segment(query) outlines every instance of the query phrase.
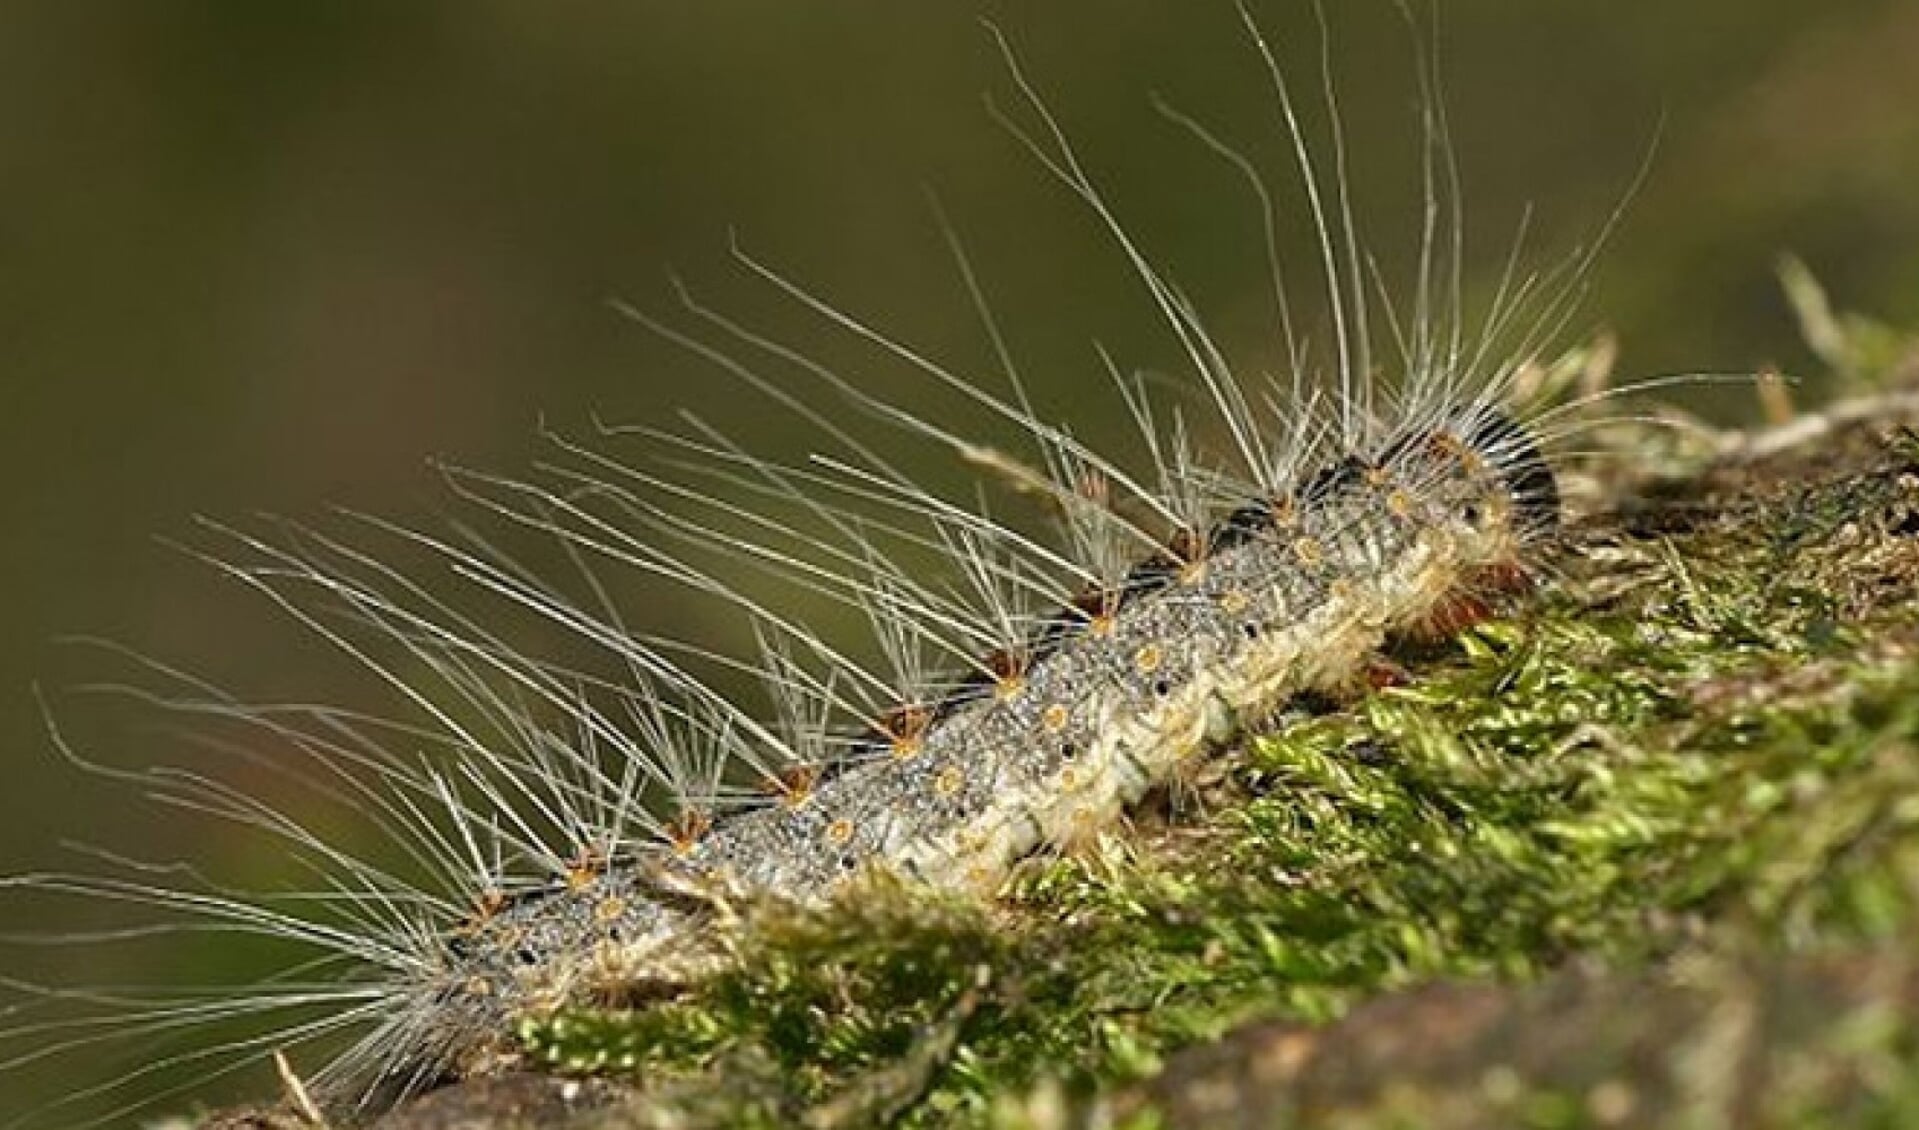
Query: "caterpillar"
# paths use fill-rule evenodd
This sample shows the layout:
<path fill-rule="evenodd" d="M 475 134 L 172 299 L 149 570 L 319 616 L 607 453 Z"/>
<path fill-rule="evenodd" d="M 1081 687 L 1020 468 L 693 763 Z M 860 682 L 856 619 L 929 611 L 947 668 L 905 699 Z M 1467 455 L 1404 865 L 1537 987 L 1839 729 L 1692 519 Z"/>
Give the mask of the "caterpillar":
<path fill-rule="evenodd" d="M 166 804 L 263 833 L 311 887 L 254 894 L 163 869 L 28 874 L 5 879 L 7 889 L 126 902 L 201 929 L 261 936 L 311 955 L 261 983 L 145 995 L 14 986 L 35 1002 L 93 1009 L 77 1018 L 9 1020 L 10 1073 L 97 1045 L 236 1023 L 247 1029 L 32 1110 L 26 1119 L 115 1118 L 151 1101 L 144 1084 L 181 1065 L 235 1066 L 309 1044 L 344 1044 L 303 1076 L 321 1103 L 345 1116 L 368 1113 L 508 1056 L 515 1022 L 572 1003 L 666 992 L 726 960 L 715 939 L 735 907 L 769 899 L 814 904 L 879 877 L 990 899 L 1021 860 L 1109 832 L 1128 808 L 1301 696 L 1351 687 L 1390 637 L 1449 630 L 1524 583 L 1561 516 L 1552 451 L 1578 430 L 1574 409 L 1527 386 L 1533 360 L 1561 336 L 1605 232 L 1554 270 L 1529 274 L 1514 261 L 1485 309 L 1469 315 L 1460 273 L 1462 229 L 1443 114 L 1422 57 L 1421 174 L 1428 198 L 1410 297 L 1397 308 L 1380 286 L 1354 216 L 1331 82 L 1314 101 L 1283 73 L 1259 19 L 1240 8 L 1250 59 L 1263 72 L 1316 238 L 1330 357 L 1318 359 L 1271 261 L 1283 370 L 1255 377 L 1233 363 L 1200 314 L 1130 235 L 1013 52 L 1001 45 L 1027 122 L 1007 125 L 1043 170 L 1095 215 L 1187 362 L 1185 399 L 1100 352 L 1096 388 L 1117 398 L 1135 425 L 1139 459 L 1099 449 L 1039 412 L 983 301 L 978 304 L 1002 370 L 992 378 L 959 373 L 815 294 L 741 246 L 736 261 L 800 310 L 1000 424 L 1008 443 L 983 443 L 682 292 L 690 328 L 626 310 L 818 436 L 806 460 L 768 459 L 697 418 L 680 431 L 621 428 L 651 455 L 638 464 L 556 437 L 561 458 L 535 479 L 451 470 L 454 492 L 494 520 L 550 538 L 584 592 L 574 593 L 463 526 L 441 534 L 367 518 L 365 523 L 439 561 L 432 578 L 407 575 L 355 541 L 291 523 L 270 536 L 210 522 L 226 548 L 205 557 L 388 686 L 397 714 L 245 702 L 180 670 L 149 662 L 161 704 L 243 726 L 285 758 L 260 766 L 381 832 L 380 859 L 343 847 L 301 813 L 194 766 L 128 771 L 95 764 L 51 733 L 77 766 L 134 783 Z M 659 633 L 601 580 L 605 568 L 632 569 L 734 610 L 755 642 L 744 653 Z M 597 652 L 601 671 L 538 656 L 434 586 L 450 581 L 491 602 L 502 620 L 528 615 Z M 944 492 L 901 466 L 861 424 L 952 454 L 981 473 L 977 486 Z M 1247 176 L 1265 224 L 1282 220 L 1254 165 L 1195 120 L 1161 106 L 1203 151 Z M 846 643 L 813 624 L 829 610 L 853 610 L 871 626 L 868 644 Z M 790 606 L 761 597 L 745 573 L 785 586 Z M 733 688 L 742 676 L 762 686 L 763 706 Z M 1326 135 L 1309 132 L 1307 108 L 1326 114 Z"/>

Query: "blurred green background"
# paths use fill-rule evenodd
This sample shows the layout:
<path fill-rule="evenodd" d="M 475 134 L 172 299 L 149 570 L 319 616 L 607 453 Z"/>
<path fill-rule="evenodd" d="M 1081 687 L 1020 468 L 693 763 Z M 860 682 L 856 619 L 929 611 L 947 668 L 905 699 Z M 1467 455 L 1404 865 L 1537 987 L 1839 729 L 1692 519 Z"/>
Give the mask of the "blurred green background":
<path fill-rule="evenodd" d="M 81 780 L 53 755 L 28 686 L 42 682 L 92 755 L 139 764 L 152 729 L 135 720 L 100 732 L 59 688 L 99 677 L 102 658 L 58 646 L 61 633 L 101 634 L 265 692 L 360 704 L 324 653 L 262 604 L 156 540 L 189 533 L 191 515 L 316 514 L 336 503 L 421 522 L 446 505 L 427 457 L 513 471 L 536 457 L 538 421 L 581 432 L 591 418 L 658 423 L 685 404 L 770 438 L 780 423 L 687 356 L 609 309 L 613 297 L 670 315 L 667 269 L 682 270 L 715 306 L 827 339 L 727 261 L 728 232 L 844 306 L 977 372 L 990 357 L 926 204 L 930 187 L 951 215 L 1031 376 L 1071 410 L 1096 337 L 1133 365 L 1175 365 L 1118 258 L 1076 205 L 990 117 L 979 96 L 1014 100 L 980 15 L 997 20 L 1133 227 L 1234 346 L 1266 357 L 1258 217 L 1237 181 L 1149 108 L 1155 91 L 1236 141 L 1283 182 L 1285 152 L 1262 72 L 1229 4 L 1057 0 L 1041 5 L 774 2 L 147 3 L 0 5 L 0 388 L 7 618 L 0 667 L 1 871 L 58 862 L 64 837 L 156 857 L 238 851 L 227 834 Z M 1575 324 L 1618 332 L 1622 377 L 1689 371 L 1812 370 L 1772 274 L 1781 251 L 1803 255 L 1843 306 L 1919 322 L 1919 4 L 1889 0 L 1690 0 L 1683 4 L 1447 0 L 1440 53 L 1479 265 L 1496 264 L 1524 207 L 1537 205 L 1535 247 L 1560 251 L 1601 224 L 1655 140 L 1658 151 Z M 1384 1 L 1332 4 L 1333 55 L 1364 221 L 1388 265 L 1401 261 L 1417 223 L 1410 37 Z M 1303 5 L 1252 2 L 1293 74 L 1310 87 L 1318 34 Z M 0 1112 L 50 1083 L 0 1074 Z M 7 929 L 55 927 L 49 918 L 0 902 Z M 67 955 L 67 977 L 117 967 Z"/>

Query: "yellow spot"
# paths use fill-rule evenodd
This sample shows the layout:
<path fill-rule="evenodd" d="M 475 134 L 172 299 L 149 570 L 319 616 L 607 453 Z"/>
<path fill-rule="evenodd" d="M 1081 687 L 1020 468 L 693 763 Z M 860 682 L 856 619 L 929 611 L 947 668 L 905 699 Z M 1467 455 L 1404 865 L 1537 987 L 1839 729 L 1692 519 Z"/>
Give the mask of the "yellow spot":
<path fill-rule="evenodd" d="M 1354 598 L 1356 590 L 1352 582 L 1345 578 L 1339 578 L 1332 581 L 1328 587 L 1328 595 L 1332 600 L 1340 602 L 1349 602 Z"/>
<path fill-rule="evenodd" d="M 820 777 L 820 769 L 816 766 L 795 766 L 771 778 L 769 783 L 780 804 L 789 809 L 801 807 L 812 797 Z"/>
<path fill-rule="evenodd" d="M 1411 516 L 1413 509 L 1413 502 L 1411 496 L 1402 489 L 1394 489 L 1386 495 L 1385 503 L 1388 511 L 1396 517 L 1404 519 Z"/>
<path fill-rule="evenodd" d="M 590 845 L 586 845 L 581 847 L 568 864 L 565 880 L 569 889 L 576 892 L 591 887 L 604 869 L 605 859 L 600 850 Z"/>
<path fill-rule="evenodd" d="M 829 841 L 838 846 L 843 846 L 851 840 L 855 831 L 853 823 L 849 820 L 843 817 L 834 820 L 826 826 L 825 833 Z"/>
<path fill-rule="evenodd" d="M 877 728 L 890 739 L 892 753 L 895 758 L 902 760 L 913 757 L 922 750 L 924 737 L 933 719 L 933 711 L 924 705 L 914 704 L 896 708 L 888 713 L 880 722 Z"/>
<path fill-rule="evenodd" d="M 1304 564 L 1310 567 L 1316 567 L 1324 561 L 1325 553 L 1322 544 L 1316 539 L 1308 537 L 1298 539 L 1293 543 L 1292 548 L 1295 556 Z"/>
<path fill-rule="evenodd" d="M 483 977 L 476 976 L 467 979 L 462 986 L 463 991 L 467 996 L 484 997 L 492 995 L 492 984 Z"/>
<path fill-rule="evenodd" d="M 1026 688 L 1026 681 L 1022 674 L 998 679 L 995 684 L 995 697 L 1001 701 L 1009 701 L 1017 697 Z"/>
<path fill-rule="evenodd" d="M 1465 444 L 1452 432 L 1445 430 L 1439 430 L 1432 433 L 1427 442 L 1428 448 L 1442 457 L 1463 461 L 1467 450 Z"/>
<path fill-rule="evenodd" d="M 1075 766 L 1067 765 L 1061 769 L 1056 778 L 1058 786 L 1063 792 L 1073 792 L 1078 790 L 1082 784 L 1079 772 Z"/>
<path fill-rule="evenodd" d="M 1134 655 L 1135 668 L 1142 673 L 1150 673 L 1158 669 L 1163 659 L 1163 653 L 1157 645 L 1148 645 L 1143 647 Z"/>
<path fill-rule="evenodd" d="M 1485 464 L 1481 455 L 1462 439 L 1448 431 L 1440 431 L 1433 434 L 1431 444 L 1441 455 L 1456 460 L 1467 472 L 1476 474 L 1484 469 Z"/>
<path fill-rule="evenodd" d="M 1238 615 L 1246 610 L 1250 604 L 1250 598 L 1243 590 L 1234 589 L 1223 593 L 1218 599 L 1218 606 L 1221 610 L 1229 615 Z"/>
<path fill-rule="evenodd" d="M 934 783 L 936 792 L 940 795 L 950 797 L 958 794 L 964 784 L 964 775 L 958 766 L 954 765 L 946 768 L 937 775 Z"/>
<path fill-rule="evenodd" d="M 610 897 L 600 901 L 595 907 L 594 912 L 595 919 L 600 923 L 605 924 L 613 922 L 625 915 L 628 907 L 626 900 L 618 897 Z"/>
<path fill-rule="evenodd" d="M 1094 617 L 1090 620 L 1088 627 L 1089 633 L 1096 638 L 1102 638 L 1110 634 L 1113 629 L 1115 622 L 1114 618 L 1109 614 L 1102 614 Z"/>
<path fill-rule="evenodd" d="M 692 852 L 710 828 L 712 821 L 710 815 L 698 809 L 689 808 L 682 811 L 668 826 L 665 833 L 671 848 L 678 854 L 684 856 Z"/>
<path fill-rule="evenodd" d="M 480 895 L 476 902 L 476 925 L 485 923 L 506 906 L 507 900 L 504 893 L 496 888 L 489 888 Z"/>
<path fill-rule="evenodd" d="M 1070 719 L 1068 708 L 1062 704 L 1055 704 L 1046 708 L 1041 715 L 1041 724 L 1048 732 L 1059 732 L 1067 726 Z"/>

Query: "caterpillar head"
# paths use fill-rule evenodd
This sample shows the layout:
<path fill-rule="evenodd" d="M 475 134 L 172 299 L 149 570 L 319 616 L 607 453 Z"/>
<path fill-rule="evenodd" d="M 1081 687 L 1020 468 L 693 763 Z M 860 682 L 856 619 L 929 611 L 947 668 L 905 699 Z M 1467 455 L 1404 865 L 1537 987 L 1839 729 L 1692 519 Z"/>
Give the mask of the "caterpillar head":
<path fill-rule="evenodd" d="M 1498 487 L 1511 502 L 1510 524 L 1522 541 L 1530 542 L 1551 534 L 1560 525 L 1561 503 L 1556 477 L 1532 435 L 1510 416 L 1495 410 L 1483 412 L 1463 439 L 1466 445 L 1484 460 L 1498 480 Z"/>
<path fill-rule="evenodd" d="M 1459 421 L 1413 433 L 1392 444 L 1381 462 L 1409 487 L 1425 520 L 1444 532 L 1460 564 L 1470 570 L 1497 573 L 1521 568 L 1525 552 L 1559 527 L 1560 498 L 1554 474 L 1527 430 L 1503 413 L 1484 408 Z"/>

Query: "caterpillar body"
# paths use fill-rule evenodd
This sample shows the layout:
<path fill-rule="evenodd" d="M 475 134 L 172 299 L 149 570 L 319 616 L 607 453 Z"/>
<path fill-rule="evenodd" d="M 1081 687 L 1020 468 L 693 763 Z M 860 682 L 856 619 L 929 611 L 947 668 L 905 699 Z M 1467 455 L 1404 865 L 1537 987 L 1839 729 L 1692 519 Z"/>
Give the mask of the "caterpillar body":
<path fill-rule="evenodd" d="M 220 527 L 241 551 L 210 558 L 391 686 L 404 717 L 248 704 L 158 664 L 166 704 L 241 723 L 300 763 L 270 766 L 327 802 L 358 812 L 384 835 L 390 863 L 340 848 L 298 815 L 202 770 L 98 771 L 133 779 L 166 802 L 263 831 L 316 880 L 311 889 L 258 895 L 151 874 L 43 873 L 6 879 L 5 886 L 135 903 L 206 929 L 261 935 L 310 948 L 313 960 L 257 985 L 146 996 L 23 988 L 49 1001 L 99 1006 L 93 1017 L 12 1026 L 14 1072 L 95 1041 L 242 1021 L 254 1029 L 29 1112 L 55 1120 L 103 1098 L 122 1114 L 159 1067 L 237 1063 L 316 1041 L 345 1045 L 306 1080 L 336 1110 L 364 1112 L 489 1063 L 524 1017 L 693 978 L 724 956 L 711 941 L 725 905 L 768 899 L 818 903 L 877 874 L 990 899 L 1020 859 L 1109 831 L 1127 807 L 1304 693 L 1350 687 L 1389 637 L 1446 627 L 1528 574 L 1559 519 L 1560 489 L 1547 454 L 1574 426 L 1521 392 L 1528 361 L 1560 333 L 1592 251 L 1545 275 L 1509 275 L 1475 326 L 1467 325 L 1442 117 L 1426 91 L 1423 253 L 1404 316 L 1382 303 L 1351 213 L 1329 84 L 1332 157 L 1320 157 L 1258 22 L 1242 10 L 1248 41 L 1264 66 L 1317 234 L 1332 348 L 1330 379 L 1316 380 L 1273 263 L 1287 371 L 1275 379 L 1242 375 L 1184 298 L 1129 237 L 1010 53 L 1011 75 L 1040 128 L 1014 133 L 1104 224 L 1191 365 L 1198 412 L 1100 356 L 1103 377 L 1138 425 L 1143 462 L 1104 453 L 1038 415 L 1011 361 L 998 382 L 952 373 L 739 252 L 745 266 L 827 321 L 1009 425 L 1021 452 L 982 445 L 843 376 L 803 352 L 687 300 L 687 309 L 728 348 L 637 315 L 820 431 L 819 453 L 797 466 L 759 457 L 700 422 L 683 434 L 644 432 L 658 461 L 630 466 L 581 446 L 543 482 L 453 472 L 455 489 L 497 516 L 554 538 L 589 586 L 580 600 L 477 537 L 383 527 L 440 558 L 452 577 L 586 641 L 620 674 L 590 673 L 536 657 L 366 549 L 296 526 L 277 541 Z M 760 643 L 746 656 L 659 635 L 612 600 L 595 567 L 630 566 L 736 608 Z M 923 486 L 853 431 L 848 412 L 951 450 L 1038 502 L 1025 519 Z M 700 553 L 777 578 L 802 596 L 863 612 L 876 637 L 865 649 L 828 639 L 799 613 L 769 604 Z M 1391 327 L 1398 379 L 1381 377 L 1371 341 L 1381 322 Z M 1167 115 L 1250 177 L 1251 163 L 1170 108 Z M 765 685 L 768 709 L 754 709 L 725 684 L 743 673 Z M 926 579 L 919 561 L 949 561 L 951 580 Z"/>
<path fill-rule="evenodd" d="M 1553 476 L 1529 438 L 1502 416 L 1487 414 L 1408 434 L 1371 460 L 1351 455 L 1276 501 L 1250 501 L 1201 538 L 1185 541 L 1042 628 L 1017 652 L 1000 652 L 982 663 L 983 674 L 936 701 L 905 704 L 858 738 L 834 776 L 790 778 L 773 805 L 678 830 L 673 843 L 510 900 L 466 926 L 440 981 L 424 988 L 478 1014 L 464 1027 L 490 1031 L 533 999 L 561 999 L 580 981 L 644 982 L 697 954 L 709 914 L 673 892 L 713 890 L 817 901 L 869 868 L 921 883 L 990 896 L 1013 863 L 1041 845 L 1085 841 L 1191 758 L 1307 691 L 1344 689 L 1391 632 L 1411 632 L 1444 615 L 1449 603 L 1493 587 L 1557 521 Z"/>

